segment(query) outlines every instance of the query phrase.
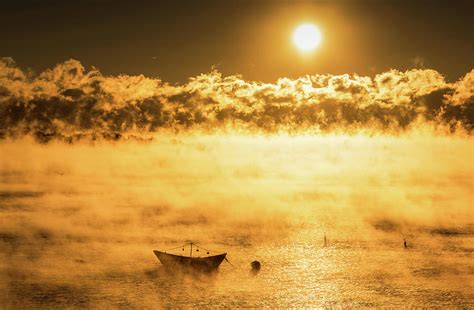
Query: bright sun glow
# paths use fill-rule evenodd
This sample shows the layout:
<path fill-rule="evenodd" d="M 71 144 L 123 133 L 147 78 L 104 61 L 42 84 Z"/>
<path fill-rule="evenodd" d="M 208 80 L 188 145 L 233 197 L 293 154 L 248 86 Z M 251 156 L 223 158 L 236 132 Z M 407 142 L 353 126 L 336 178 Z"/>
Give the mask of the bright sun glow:
<path fill-rule="evenodd" d="M 321 39 L 321 33 L 318 27 L 312 24 L 307 23 L 301 25 L 296 28 L 293 34 L 293 41 L 297 48 L 303 51 L 310 51 L 318 47 L 320 43 Z"/>

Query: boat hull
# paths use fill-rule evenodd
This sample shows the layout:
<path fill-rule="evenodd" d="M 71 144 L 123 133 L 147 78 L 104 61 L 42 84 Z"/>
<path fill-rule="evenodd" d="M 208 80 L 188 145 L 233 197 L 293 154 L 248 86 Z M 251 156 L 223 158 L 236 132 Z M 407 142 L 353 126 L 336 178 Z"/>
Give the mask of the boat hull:
<path fill-rule="evenodd" d="M 226 258 L 226 253 L 221 254 L 212 256 L 204 257 L 192 257 L 176 255 L 163 252 L 155 250 L 154 253 L 163 265 L 167 267 L 182 267 L 195 269 L 200 270 L 213 270 L 217 269 L 222 262 Z"/>

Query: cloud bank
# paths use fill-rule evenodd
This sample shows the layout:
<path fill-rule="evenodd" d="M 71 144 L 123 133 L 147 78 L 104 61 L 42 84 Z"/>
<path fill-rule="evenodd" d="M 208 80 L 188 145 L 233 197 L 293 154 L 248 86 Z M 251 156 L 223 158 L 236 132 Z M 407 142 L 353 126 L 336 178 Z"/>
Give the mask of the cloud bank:
<path fill-rule="evenodd" d="M 227 129 L 269 133 L 310 131 L 323 133 L 364 131 L 390 133 L 400 133 L 422 124 L 447 129 L 449 133 L 464 132 L 471 133 L 474 128 L 474 69 L 456 82 L 449 84 L 439 72 L 429 69 L 414 69 L 403 72 L 394 69 L 372 77 L 353 75 L 308 75 L 296 79 L 280 78 L 274 84 L 245 80 L 239 75 L 224 76 L 216 70 L 189 79 L 186 84 L 172 85 L 157 78 L 123 75 L 107 77 L 94 67 L 87 71 L 78 60 L 68 60 L 39 74 L 20 69 L 12 58 L 2 58 L 0 64 L 0 138 L 18 138 L 30 134 L 43 143 L 55 138 L 71 142 L 84 138 L 99 139 L 144 138 L 161 131 L 218 130 Z"/>

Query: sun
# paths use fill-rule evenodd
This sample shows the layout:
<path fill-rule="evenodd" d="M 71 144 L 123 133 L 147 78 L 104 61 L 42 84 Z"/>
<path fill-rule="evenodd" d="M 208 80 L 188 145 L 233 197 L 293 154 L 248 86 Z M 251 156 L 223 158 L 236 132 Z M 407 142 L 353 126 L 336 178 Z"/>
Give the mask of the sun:
<path fill-rule="evenodd" d="M 307 52 L 312 51 L 318 47 L 321 41 L 321 33 L 318 27 L 314 25 L 309 23 L 304 24 L 300 25 L 294 30 L 293 35 L 293 42 L 300 51 Z"/>

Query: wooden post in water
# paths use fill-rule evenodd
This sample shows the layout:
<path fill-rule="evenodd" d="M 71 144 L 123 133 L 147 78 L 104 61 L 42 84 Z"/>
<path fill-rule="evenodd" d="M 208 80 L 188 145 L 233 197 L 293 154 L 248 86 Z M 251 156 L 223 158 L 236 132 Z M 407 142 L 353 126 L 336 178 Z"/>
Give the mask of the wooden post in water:
<path fill-rule="evenodd" d="M 193 243 L 191 241 L 190 246 L 190 257 L 192 257 L 192 247 Z"/>
<path fill-rule="evenodd" d="M 325 232 L 324 234 L 324 245 L 326 248 L 327 244 L 327 240 Z"/>

